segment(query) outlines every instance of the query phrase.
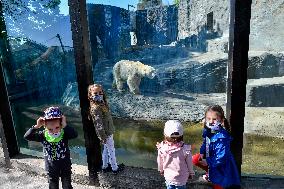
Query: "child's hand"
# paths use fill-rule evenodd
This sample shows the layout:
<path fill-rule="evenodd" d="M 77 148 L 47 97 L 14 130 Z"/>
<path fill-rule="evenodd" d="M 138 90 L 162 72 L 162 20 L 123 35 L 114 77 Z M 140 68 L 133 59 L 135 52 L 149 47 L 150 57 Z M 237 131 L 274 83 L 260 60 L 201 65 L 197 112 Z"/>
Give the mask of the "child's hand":
<path fill-rule="evenodd" d="M 201 160 L 203 161 L 199 161 L 199 164 L 203 166 L 208 166 L 208 165 L 205 159 Z"/>
<path fill-rule="evenodd" d="M 199 157 L 199 161 L 202 161 L 204 158 L 204 154 L 200 154 Z"/>
<path fill-rule="evenodd" d="M 164 175 L 164 171 L 160 171 L 160 175 L 164 176 L 162 175 Z"/>
<path fill-rule="evenodd" d="M 66 118 L 63 114 L 62 119 L 62 123 L 61 121 L 62 127 L 63 128 L 65 128 L 67 125 Z"/>
<path fill-rule="evenodd" d="M 39 117 L 37 120 L 37 125 L 33 127 L 36 129 L 39 129 L 41 127 L 45 124 L 45 121 L 43 117 Z"/>
<path fill-rule="evenodd" d="M 160 143 L 158 141 L 156 144 L 157 149 L 158 148 L 159 148 Z"/>

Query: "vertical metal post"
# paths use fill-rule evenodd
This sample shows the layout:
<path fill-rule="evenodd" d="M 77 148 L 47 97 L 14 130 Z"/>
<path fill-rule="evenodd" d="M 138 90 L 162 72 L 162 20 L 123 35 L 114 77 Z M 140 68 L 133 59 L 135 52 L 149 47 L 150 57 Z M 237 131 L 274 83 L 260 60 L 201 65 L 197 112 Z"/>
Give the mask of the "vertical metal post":
<path fill-rule="evenodd" d="M 231 147 L 232 152 L 234 156 L 238 167 L 240 175 L 241 173 L 242 156 L 243 140 L 244 125 L 245 109 L 246 93 L 247 73 L 248 61 L 249 39 L 250 29 L 251 7 L 252 0 L 231 0 L 230 32 L 229 41 L 229 58 L 228 69 L 227 92 L 227 98 L 226 113 L 231 125 L 231 130 L 233 139 Z"/>
<path fill-rule="evenodd" d="M 11 61 L 10 63 L 8 58 L 11 54 L 9 47 L 5 22 L 4 18 L 2 2 L 0 0 L 0 114 L 2 117 L 3 132 L 5 136 L 7 142 L 7 146 L 10 158 L 18 154 L 19 150 L 13 121 L 12 114 L 9 101 L 5 78 L 4 66 L 2 65 L 11 65 Z M 10 78 L 10 83 L 12 84 L 11 80 L 14 76 L 13 75 L 13 71 L 11 68 L 9 73 L 10 73 L 6 78 Z"/>
<path fill-rule="evenodd" d="M 1 115 L 0 116 L 0 136 L 3 150 L 4 154 L 4 156 L 6 167 L 11 168 L 11 166 L 9 154 L 7 145 L 6 141 L 6 137 L 5 136 L 2 122 Z"/>
<path fill-rule="evenodd" d="M 17 140 L 12 116 L 12 112 L 10 106 L 7 89 L 6 87 L 3 69 L 2 64 L 2 60 L 0 59 L 0 106 L 0 114 L 2 117 L 1 119 L 3 127 L 3 132 L 5 136 L 10 157 L 12 157 L 18 154 L 20 150 L 19 151 Z M 2 50 L 1 48 L 0 51 Z"/>
<path fill-rule="evenodd" d="M 226 103 L 226 117 L 229 118 L 231 113 L 231 102 L 232 78 L 233 53 L 234 37 L 235 18 L 235 0 L 230 0 L 230 14 L 229 33 L 229 51 L 228 56 L 227 75 L 227 81 L 226 90 L 227 94 Z"/>
<path fill-rule="evenodd" d="M 3 9 L 3 4 L 0 0 L 0 42 L 1 56 L 3 60 L 2 62 L 3 66 L 3 72 L 5 73 L 6 81 L 6 85 L 13 85 L 17 82 L 16 81 L 14 73 L 14 67 L 12 63 L 13 61 L 11 53 L 11 48 L 9 43 L 8 38 L 4 16 Z"/>
<path fill-rule="evenodd" d="M 101 168 L 102 163 L 101 154 L 101 149 L 100 142 L 95 132 L 95 129 L 91 120 L 88 119 L 89 111 L 89 101 L 87 95 L 87 87 L 93 83 L 93 78 L 92 61 L 90 43 L 88 24 L 87 17 L 86 4 L 86 0 L 68 0 L 69 7 L 69 11 L 71 22 L 72 35 L 74 51 L 76 69 L 78 86 L 80 103 L 82 119 L 85 141 L 86 150 L 90 182 L 92 184 L 98 183 L 97 177 L 97 173 Z"/>

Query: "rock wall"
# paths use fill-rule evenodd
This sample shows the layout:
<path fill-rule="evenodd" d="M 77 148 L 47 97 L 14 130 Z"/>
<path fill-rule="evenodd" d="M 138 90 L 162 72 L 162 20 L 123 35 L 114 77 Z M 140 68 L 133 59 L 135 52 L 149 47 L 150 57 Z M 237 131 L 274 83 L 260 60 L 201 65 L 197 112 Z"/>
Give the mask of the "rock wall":
<path fill-rule="evenodd" d="M 229 1 L 223 0 L 181 0 L 179 5 L 178 20 L 178 39 L 184 39 L 194 35 L 198 35 L 202 32 L 206 32 L 210 31 L 217 32 L 220 36 L 228 33 L 229 25 L 229 16 L 230 12 L 229 7 Z M 250 50 L 259 51 L 275 51 L 279 52 L 283 51 L 284 21 L 284 0 L 252 0 L 250 43 Z M 212 19 L 214 23 L 211 23 Z M 204 40 L 208 40 L 205 37 Z"/>
<path fill-rule="evenodd" d="M 164 70 L 159 76 L 159 81 L 161 81 L 161 85 L 165 88 L 170 88 L 174 91 L 179 92 L 206 93 L 224 93 L 226 90 L 226 79 L 227 59 L 226 57 L 217 59 L 211 59 L 211 57 L 203 62 L 196 60 L 187 61 L 185 66 L 173 66 Z"/>
<path fill-rule="evenodd" d="M 283 93 L 284 95 L 284 71 L 283 73 L 284 53 L 264 53 L 260 54 L 255 52 L 256 53 L 249 53 L 252 55 L 249 59 L 248 74 L 248 79 L 246 91 L 247 96 L 246 97 L 246 106 L 253 107 L 284 107 Z"/>
<path fill-rule="evenodd" d="M 217 32 L 221 35 L 228 30 L 229 22 L 229 1 L 225 0 L 180 0 L 179 9 L 178 19 L 179 31 L 178 35 L 179 39 L 183 39 L 193 34 L 197 35 L 205 29 L 211 30 L 211 32 Z M 208 23 L 212 21 L 212 23 Z"/>
<path fill-rule="evenodd" d="M 222 35 L 224 36 L 215 39 L 207 40 L 207 51 L 209 52 L 218 53 L 222 52 L 223 53 L 228 53 L 229 51 L 229 46 L 228 48 L 229 43 L 228 45 L 229 36 L 228 36 Z"/>
<path fill-rule="evenodd" d="M 143 10 L 139 10 L 135 12 L 130 12 L 124 9 L 117 7 L 106 5 L 92 4 L 88 4 L 88 16 L 90 32 L 90 39 L 92 47 L 92 53 L 93 57 L 110 59 L 119 57 L 126 49 L 135 44 L 131 43 L 131 37 L 130 32 L 133 32 L 137 41 L 137 45 L 143 46 L 144 45 L 154 45 L 169 44 L 177 39 L 177 34 L 178 30 L 177 23 L 177 13 L 178 11 L 176 6 L 159 6 Z"/>
<path fill-rule="evenodd" d="M 189 31 L 190 27 L 190 23 L 189 19 L 190 15 L 190 10 L 189 8 L 190 0 L 180 0 L 178 8 L 178 39 L 185 39 L 185 38 L 190 36 Z"/>
<path fill-rule="evenodd" d="M 282 53 L 277 53 L 257 52 L 251 52 L 250 54 L 248 68 L 248 79 L 255 79 L 266 78 L 279 77 L 284 76 L 284 72 L 282 71 L 284 64 L 283 66 L 284 54 Z"/>
<path fill-rule="evenodd" d="M 92 53 L 93 57 L 104 58 L 114 58 L 118 56 L 124 49 L 130 46 L 130 40 L 131 42 L 130 33 L 130 17 L 129 12 L 125 9 L 113 6 L 96 4 L 87 4 L 90 35 L 90 39 L 92 48 Z"/>
<path fill-rule="evenodd" d="M 152 45 L 169 44 L 177 39 L 177 34 L 178 30 L 177 19 L 178 8 L 174 5 L 170 6 L 163 6 L 155 7 L 144 10 L 140 10 L 136 11 L 136 31 L 137 41 L 138 45 L 146 45 L 144 44 Z"/>
<path fill-rule="evenodd" d="M 137 39 L 137 45 L 141 46 L 146 44 L 150 44 L 151 43 L 151 39 L 153 30 L 149 23 L 147 21 L 147 10 L 139 10 L 137 11 L 136 12 L 136 31 L 135 31 Z"/>
<path fill-rule="evenodd" d="M 271 78 L 265 78 L 248 80 L 246 91 L 247 95 L 246 100 L 246 105 L 252 107 L 284 107 L 284 77 L 275 77 Z"/>
<path fill-rule="evenodd" d="M 217 55 L 214 53 L 206 53 L 198 57 L 184 62 L 180 61 L 178 65 L 172 65 L 163 69 L 161 67 L 159 70 L 159 75 L 158 79 L 160 83 L 160 88 L 171 88 L 175 91 L 186 92 L 186 91 L 196 93 L 226 93 L 226 83 L 227 65 L 228 61 L 227 54 L 223 53 L 224 54 Z M 282 53 L 249 53 L 249 65 L 247 73 L 249 79 L 271 78 L 276 77 L 280 77 L 284 76 L 281 63 L 284 56 Z M 282 96 L 282 91 L 281 87 L 272 87 L 270 91 L 270 89 L 263 93 L 269 94 L 272 92 L 278 93 Z M 256 94 L 256 90 L 252 93 L 253 99 L 257 95 L 262 96 L 263 91 L 259 90 L 259 94 Z M 274 104 L 279 99 L 273 98 Z"/>
<path fill-rule="evenodd" d="M 284 37 L 284 0 L 252 0 L 251 24 L 250 43 L 250 50 L 271 51 L 276 51 L 280 52 L 284 50 L 283 46 L 284 40 L 283 35 Z"/>

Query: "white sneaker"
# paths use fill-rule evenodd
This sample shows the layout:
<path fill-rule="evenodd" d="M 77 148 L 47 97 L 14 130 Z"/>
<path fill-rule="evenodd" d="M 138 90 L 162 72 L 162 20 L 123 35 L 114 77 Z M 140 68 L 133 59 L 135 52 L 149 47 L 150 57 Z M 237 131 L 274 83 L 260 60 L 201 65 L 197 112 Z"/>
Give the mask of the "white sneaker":
<path fill-rule="evenodd" d="M 210 182 L 208 174 L 204 174 L 202 177 L 203 180 L 207 182 Z"/>

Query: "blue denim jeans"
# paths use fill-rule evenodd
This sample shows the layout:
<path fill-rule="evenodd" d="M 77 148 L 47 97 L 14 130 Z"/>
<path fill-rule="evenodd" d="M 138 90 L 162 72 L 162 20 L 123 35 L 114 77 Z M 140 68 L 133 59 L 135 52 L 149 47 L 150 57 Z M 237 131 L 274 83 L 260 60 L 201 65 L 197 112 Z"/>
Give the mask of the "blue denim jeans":
<path fill-rule="evenodd" d="M 180 186 L 173 185 L 169 184 L 166 182 L 166 185 L 167 189 L 186 189 L 186 185 Z"/>

